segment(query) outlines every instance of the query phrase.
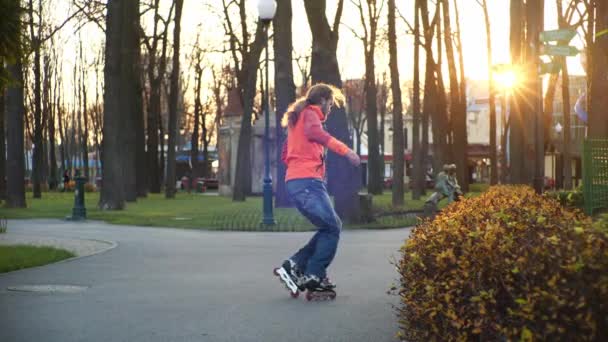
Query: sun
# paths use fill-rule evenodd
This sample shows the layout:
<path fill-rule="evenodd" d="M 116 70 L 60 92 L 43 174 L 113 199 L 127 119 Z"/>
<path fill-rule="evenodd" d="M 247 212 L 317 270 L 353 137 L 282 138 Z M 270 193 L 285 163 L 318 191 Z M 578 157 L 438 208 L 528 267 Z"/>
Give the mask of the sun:
<path fill-rule="evenodd" d="M 499 87 L 504 90 L 510 90 L 516 87 L 518 83 L 518 77 L 515 71 L 511 69 L 499 71 L 494 74 L 494 80 Z"/>

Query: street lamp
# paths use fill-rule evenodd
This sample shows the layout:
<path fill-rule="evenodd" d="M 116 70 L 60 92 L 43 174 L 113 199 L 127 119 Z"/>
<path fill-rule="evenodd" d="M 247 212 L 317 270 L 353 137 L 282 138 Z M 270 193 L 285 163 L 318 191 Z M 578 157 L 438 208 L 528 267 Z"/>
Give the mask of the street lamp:
<path fill-rule="evenodd" d="M 266 104 L 265 109 L 265 125 L 264 144 L 265 166 L 265 172 L 263 188 L 263 225 L 274 225 L 275 221 L 273 215 L 273 199 L 272 180 L 270 174 L 269 126 L 269 108 L 270 104 L 269 87 L 269 54 L 268 49 L 269 45 L 268 38 L 269 37 L 268 32 L 270 24 L 276 12 L 276 5 L 275 0 L 258 0 L 258 10 L 259 18 L 264 25 L 266 38 L 265 57 L 265 88 L 266 94 L 262 94 Z"/>
<path fill-rule="evenodd" d="M 561 139 L 561 134 L 563 130 L 561 123 L 557 122 L 554 128 L 557 136 L 554 143 L 553 156 L 553 177 L 555 180 L 555 186 L 559 188 L 563 187 L 563 171 L 557 172 L 557 158 L 561 151 L 558 150 L 557 146 Z M 563 144 L 562 147 L 563 149 Z"/>

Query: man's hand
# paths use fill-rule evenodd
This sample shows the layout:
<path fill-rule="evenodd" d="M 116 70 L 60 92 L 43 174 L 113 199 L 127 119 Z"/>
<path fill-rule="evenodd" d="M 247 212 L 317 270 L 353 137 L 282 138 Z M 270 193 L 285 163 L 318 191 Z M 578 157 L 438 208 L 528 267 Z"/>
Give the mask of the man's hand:
<path fill-rule="evenodd" d="M 353 166 L 359 166 L 361 162 L 359 157 L 353 150 L 349 150 L 345 156 L 348 160 Z"/>

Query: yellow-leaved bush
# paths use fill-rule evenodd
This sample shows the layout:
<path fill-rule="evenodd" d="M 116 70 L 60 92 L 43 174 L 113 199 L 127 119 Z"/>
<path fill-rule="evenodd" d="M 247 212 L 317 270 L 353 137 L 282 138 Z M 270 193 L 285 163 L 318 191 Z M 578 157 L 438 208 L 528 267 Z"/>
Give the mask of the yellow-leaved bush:
<path fill-rule="evenodd" d="M 556 200 L 535 194 L 531 188 L 523 186 L 494 186 L 478 197 L 451 204 L 432 221 L 423 221 L 415 228 L 403 247 L 398 265 L 401 280 L 399 313 L 400 337 L 409 341 L 479 340 L 483 341 L 502 340 L 601 341 L 608 335 L 608 234 L 592 226 L 592 221 L 578 210 L 564 209 Z"/>

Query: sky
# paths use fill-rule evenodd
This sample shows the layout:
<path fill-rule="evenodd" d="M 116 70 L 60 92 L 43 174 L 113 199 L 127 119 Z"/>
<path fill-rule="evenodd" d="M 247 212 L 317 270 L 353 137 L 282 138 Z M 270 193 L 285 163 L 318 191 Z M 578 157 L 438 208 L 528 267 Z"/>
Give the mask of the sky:
<path fill-rule="evenodd" d="M 182 66 L 188 75 L 188 65 L 187 56 L 191 53 L 197 34 L 201 35 L 199 44 L 206 47 L 222 49 L 226 39 L 222 23 L 221 0 L 185 0 L 182 24 Z M 482 10 L 476 0 L 455 0 L 459 3 L 466 77 L 477 80 L 483 80 L 488 78 L 485 25 Z M 338 58 L 343 79 L 361 78 L 364 74 L 365 68 L 362 43 L 349 29 L 350 28 L 362 33 L 359 13 L 352 0 L 345 0 L 338 47 Z M 493 50 L 493 63 L 509 63 L 509 0 L 488 0 L 491 25 Z M 307 19 L 302 0 L 293 0 L 293 23 L 294 57 L 308 54 L 312 41 Z M 399 69 L 402 83 L 412 79 L 413 71 L 413 37 L 407 34 L 407 27 L 402 19 L 398 17 L 397 24 Z M 79 38 L 78 34 L 73 34 L 74 28 L 70 23 L 60 33 L 58 40 L 62 43 L 64 71 L 70 75 L 75 59 Z M 85 53 L 89 62 L 97 56 L 105 38 L 104 33 L 92 22 L 81 29 L 80 36 L 85 40 Z M 380 77 L 384 71 L 388 74 L 388 45 L 384 44 L 377 48 L 376 63 L 376 73 Z M 71 0 L 52 0 L 53 12 L 56 22 L 62 21 L 72 9 L 70 7 Z M 555 29 L 557 25 L 555 3 L 546 0 L 545 29 Z M 413 25 L 413 0 L 397 1 L 399 12 Z M 255 28 L 254 21 L 257 16 L 256 0 L 247 1 L 247 14 L 250 19 L 250 32 Z M 232 61 L 230 56 L 211 53 L 206 56 L 210 63 L 218 65 Z M 570 74 L 584 74 L 578 57 L 572 57 L 568 59 Z M 333 23 L 337 0 L 327 0 L 327 13 L 329 22 Z M 575 37 L 570 44 L 580 48 L 584 45 L 579 37 Z M 383 8 L 380 26 L 386 26 L 386 2 Z M 167 16 L 170 0 L 160 0 L 164 5 L 162 13 Z M 144 17 L 144 26 L 151 30 L 151 14 Z M 294 63 L 294 71 L 296 85 L 300 82 L 297 68 Z M 94 74 L 90 73 L 89 83 L 94 84 Z M 453 16 L 452 25 L 455 30 L 455 17 Z M 210 79 L 210 71 L 205 76 Z M 66 80 L 71 80 L 71 76 L 66 76 Z"/>

